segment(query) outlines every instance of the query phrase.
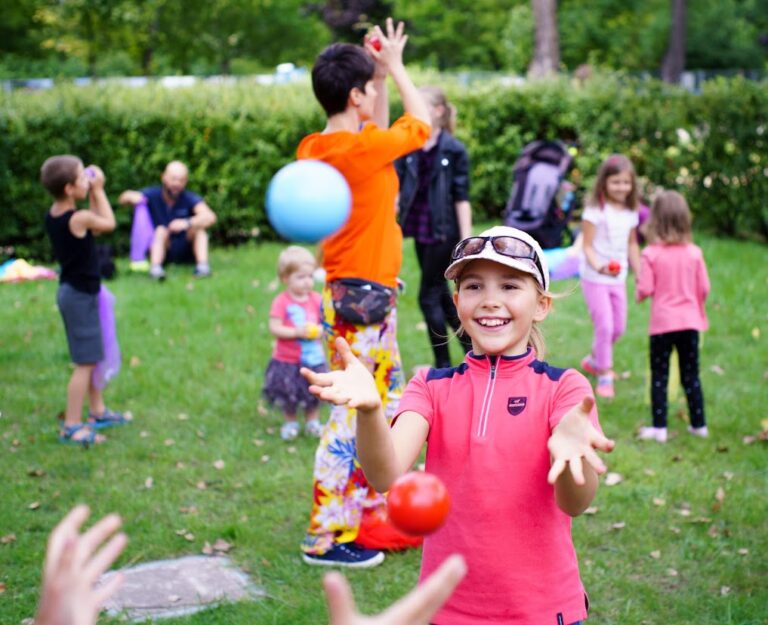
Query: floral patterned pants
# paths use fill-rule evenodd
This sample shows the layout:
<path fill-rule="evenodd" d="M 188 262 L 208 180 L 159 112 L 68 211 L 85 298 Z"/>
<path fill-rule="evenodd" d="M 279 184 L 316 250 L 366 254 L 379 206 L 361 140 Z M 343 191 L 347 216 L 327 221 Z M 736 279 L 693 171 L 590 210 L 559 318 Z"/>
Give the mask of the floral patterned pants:
<path fill-rule="evenodd" d="M 363 511 L 368 508 L 385 507 L 385 498 L 369 487 L 359 463 L 356 452 L 356 411 L 342 406 L 333 406 L 315 455 L 313 483 L 313 502 L 308 530 L 301 547 L 304 552 L 322 555 L 337 543 L 352 542 L 357 536 Z M 373 375 L 381 397 L 385 416 L 390 421 L 397 410 L 404 385 L 404 378 L 396 335 L 396 308 L 389 312 L 382 322 L 369 325 L 356 325 L 336 316 L 331 301 L 329 288 L 323 290 L 323 330 L 329 346 L 331 370 L 342 368 L 341 360 L 334 347 L 335 338 L 340 336 L 346 339 L 354 353 Z"/>

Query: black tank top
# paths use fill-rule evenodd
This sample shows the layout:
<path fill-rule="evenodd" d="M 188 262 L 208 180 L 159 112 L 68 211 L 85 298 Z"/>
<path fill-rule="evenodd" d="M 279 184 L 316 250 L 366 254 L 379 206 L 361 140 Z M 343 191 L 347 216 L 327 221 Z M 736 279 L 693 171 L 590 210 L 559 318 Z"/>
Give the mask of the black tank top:
<path fill-rule="evenodd" d="M 87 231 L 84 238 L 76 238 L 69 229 L 69 223 L 74 213 L 74 209 L 57 217 L 53 217 L 50 212 L 46 212 L 45 225 L 51 241 L 55 257 L 61 266 L 60 275 L 60 283 L 67 283 L 79 291 L 94 294 L 98 293 L 100 286 L 100 278 L 98 260 L 94 237 L 91 231 Z"/>

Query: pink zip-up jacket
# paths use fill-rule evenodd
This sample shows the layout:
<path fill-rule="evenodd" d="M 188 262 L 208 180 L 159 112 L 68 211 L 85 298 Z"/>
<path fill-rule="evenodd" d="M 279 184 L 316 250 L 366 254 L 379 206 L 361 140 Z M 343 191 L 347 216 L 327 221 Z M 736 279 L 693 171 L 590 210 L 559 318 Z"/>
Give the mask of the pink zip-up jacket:
<path fill-rule="evenodd" d="M 636 287 L 635 297 L 639 303 L 648 297 L 652 298 L 648 333 L 654 335 L 685 330 L 703 331 L 708 329 L 708 321 L 705 309 L 705 302 L 710 290 L 710 283 L 701 248 L 691 243 L 677 244 L 666 244 L 654 243 L 645 248 L 641 255 L 641 264 Z"/>
<path fill-rule="evenodd" d="M 564 414 L 594 392 L 586 378 L 576 370 L 556 368 L 538 360 L 531 350 L 519 357 L 477 356 L 470 353 L 459 367 L 421 372 L 408 383 L 397 412 L 415 411 L 429 422 L 425 469 L 441 478 L 449 491 L 452 506 L 444 526 L 424 539 L 421 578 L 429 576 L 450 553 L 462 553 L 468 564 L 468 574 L 433 620 L 436 625 L 475 625 L 482 623 L 526 625 L 568 625 L 587 617 L 587 603 L 571 535 L 571 518 L 556 505 L 553 486 L 546 482 L 551 460 L 546 442 Z M 597 412 L 591 412 L 592 423 L 599 429 Z"/>

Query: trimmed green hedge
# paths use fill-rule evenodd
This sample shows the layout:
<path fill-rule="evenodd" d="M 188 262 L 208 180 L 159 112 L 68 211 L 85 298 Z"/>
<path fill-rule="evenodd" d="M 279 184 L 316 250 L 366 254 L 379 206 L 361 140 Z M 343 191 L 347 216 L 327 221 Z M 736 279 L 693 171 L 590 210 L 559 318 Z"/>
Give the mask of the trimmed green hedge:
<path fill-rule="evenodd" d="M 121 190 L 155 184 L 166 161 L 178 158 L 190 165 L 190 189 L 202 194 L 220 217 L 211 237 L 219 243 L 233 243 L 259 236 L 275 236 L 265 218 L 264 197 L 269 180 L 278 168 L 293 159 L 296 146 L 304 135 L 322 127 L 325 121 L 308 84 L 265 87 L 241 84 L 230 86 L 202 86 L 189 89 L 94 87 L 65 87 L 43 92 L 0 95 L 0 188 L 4 189 L 5 212 L 0 222 L 0 247 L 13 246 L 18 256 L 50 260 L 50 249 L 44 235 L 42 216 L 50 201 L 38 181 L 39 166 L 54 153 L 74 153 L 105 168 L 108 192 L 114 205 Z M 577 168 L 571 177 L 586 191 L 602 158 L 620 151 L 633 158 L 644 185 L 677 188 L 686 193 L 699 225 L 726 235 L 768 237 L 768 120 L 768 85 L 739 79 L 712 81 L 699 96 L 655 81 L 602 76 L 584 86 L 564 80 L 507 87 L 496 81 L 470 88 L 449 87 L 448 91 L 460 114 L 457 136 L 467 144 L 472 162 L 472 202 L 477 218 L 497 218 L 510 190 L 512 165 L 523 145 L 536 138 L 574 138 L 578 144 Z M 121 253 L 127 250 L 131 211 L 115 207 L 120 227 L 110 238 Z"/>

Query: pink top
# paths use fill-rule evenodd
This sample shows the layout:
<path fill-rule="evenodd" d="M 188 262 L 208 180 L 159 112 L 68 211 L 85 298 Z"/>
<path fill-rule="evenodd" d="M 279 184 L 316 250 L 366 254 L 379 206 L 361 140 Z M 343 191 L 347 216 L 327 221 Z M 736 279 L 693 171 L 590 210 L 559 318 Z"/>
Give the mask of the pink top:
<path fill-rule="evenodd" d="M 431 622 L 441 625 L 476 625 L 480 623 L 527 625 L 568 624 L 587 618 L 586 600 L 571 536 L 571 518 L 556 505 L 553 487 L 546 482 L 551 460 L 546 442 L 564 414 L 593 392 L 588 381 L 576 370 L 555 368 L 536 359 L 532 351 L 516 358 L 468 355 L 459 367 L 421 372 L 409 382 L 399 405 L 399 412 L 416 411 L 429 422 L 425 469 L 441 478 L 447 487 L 452 503 L 445 525 L 424 540 L 421 579 L 428 577 L 450 553 L 462 553 L 468 564 L 468 574 Z M 599 428 L 597 413 L 593 410 L 592 421 Z"/>
<path fill-rule="evenodd" d="M 709 327 L 704 304 L 710 290 L 710 284 L 704 259 L 700 248 L 692 243 L 680 244 L 666 244 L 656 243 L 644 248 L 641 257 L 641 264 L 636 289 L 636 299 L 639 303 L 648 297 L 652 297 L 651 310 L 649 322 L 649 335 L 653 335 L 684 330 L 704 331 Z"/>
<path fill-rule="evenodd" d="M 283 324 L 289 327 L 300 327 L 310 323 L 320 326 L 321 295 L 314 291 L 310 292 L 308 300 L 302 301 L 297 301 L 286 291 L 283 291 L 272 301 L 269 317 L 280 319 Z M 277 338 L 275 344 L 272 357 L 278 361 L 309 366 L 316 366 L 326 362 L 322 342 L 318 339 L 283 339 Z"/>

